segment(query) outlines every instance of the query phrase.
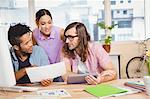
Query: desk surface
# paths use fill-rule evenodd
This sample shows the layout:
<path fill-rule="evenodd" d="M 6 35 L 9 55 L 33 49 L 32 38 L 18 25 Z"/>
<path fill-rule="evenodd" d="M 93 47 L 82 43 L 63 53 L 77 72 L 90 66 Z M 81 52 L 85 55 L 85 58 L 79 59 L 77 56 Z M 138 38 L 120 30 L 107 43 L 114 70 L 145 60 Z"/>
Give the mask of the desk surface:
<path fill-rule="evenodd" d="M 77 84 L 67 85 L 63 83 L 53 83 L 53 84 L 47 87 L 40 87 L 39 85 L 39 88 L 43 90 L 46 89 L 64 89 L 68 92 L 70 93 L 71 97 L 60 98 L 63 99 L 78 99 L 76 98 L 85 99 L 97 99 L 97 97 L 95 97 L 92 95 L 88 93 L 83 91 L 84 88 L 88 86 L 95 86 L 93 85 L 87 85 Z M 34 92 L 27 92 L 19 93 L 11 92 L 7 92 L 7 94 L 5 95 L 0 95 L 0 99 L 28 99 L 26 98 L 19 98 L 24 95 L 26 96 L 33 95 L 37 94 Z M 133 94 L 121 96 L 115 97 L 110 97 L 106 99 L 129 99 L 127 98 L 132 99 L 130 98 L 135 99 L 133 98 L 140 99 L 150 99 L 150 96 L 148 96 L 144 93 L 146 92 L 142 92 L 142 93 Z M 112 82 L 107 82 L 107 83 L 115 85 L 121 86 L 125 86 L 123 84 L 125 83 L 123 82 L 130 81 L 137 81 L 138 79 L 135 80 L 131 79 L 117 79 L 119 80 L 110 81 Z M 49 99 L 50 97 L 48 98 L 37 98 L 40 99 Z M 29 98 L 32 99 L 34 98 Z"/>

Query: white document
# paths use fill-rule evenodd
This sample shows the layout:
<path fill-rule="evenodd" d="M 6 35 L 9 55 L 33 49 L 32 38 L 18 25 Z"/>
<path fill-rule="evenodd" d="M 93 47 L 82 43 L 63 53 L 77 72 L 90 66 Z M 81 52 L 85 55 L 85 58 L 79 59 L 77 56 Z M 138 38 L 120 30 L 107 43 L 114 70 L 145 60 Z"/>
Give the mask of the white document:
<path fill-rule="evenodd" d="M 64 89 L 53 89 L 51 90 L 43 90 L 37 91 L 38 96 L 39 95 L 46 96 L 52 96 L 65 97 L 71 97 L 71 95 Z"/>
<path fill-rule="evenodd" d="M 26 69 L 27 75 L 28 75 L 31 82 L 40 82 L 42 80 L 48 79 L 52 79 L 60 76 L 65 74 L 66 73 L 66 69 L 65 64 L 64 62 L 61 62 L 53 64 L 37 67 L 28 68 Z"/>

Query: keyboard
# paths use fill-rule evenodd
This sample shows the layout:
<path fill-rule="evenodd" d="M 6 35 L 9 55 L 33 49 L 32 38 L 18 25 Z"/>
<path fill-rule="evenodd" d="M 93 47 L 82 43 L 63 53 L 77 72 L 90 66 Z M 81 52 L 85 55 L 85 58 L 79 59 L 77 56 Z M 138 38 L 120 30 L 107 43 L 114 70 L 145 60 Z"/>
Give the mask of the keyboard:
<path fill-rule="evenodd" d="M 40 88 L 35 87 L 31 87 L 21 86 L 13 86 L 11 87 L 0 87 L 0 90 L 8 91 L 15 92 L 31 92 L 36 91 Z"/>

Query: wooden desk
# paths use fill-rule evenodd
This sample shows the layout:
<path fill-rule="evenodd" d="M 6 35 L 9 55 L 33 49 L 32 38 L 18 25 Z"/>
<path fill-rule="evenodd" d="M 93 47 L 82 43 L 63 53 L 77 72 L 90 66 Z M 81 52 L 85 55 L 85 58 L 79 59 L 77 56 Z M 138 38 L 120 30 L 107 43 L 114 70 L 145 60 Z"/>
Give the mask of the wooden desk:
<path fill-rule="evenodd" d="M 84 88 L 88 86 L 95 86 L 93 85 L 85 85 L 77 84 L 71 85 L 67 85 L 63 83 L 64 84 L 60 83 L 54 83 L 50 86 L 46 87 L 40 87 L 39 85 L 39 88 L 43 90 L 46 89 L 64 89 L 68 92 L 70 93 L 71 97 L 60 98 L 63 99 L 79 99 L 77 98 L 84 99 L 97 99 L 97 97 L 95 97 L 92 95 L 83 91 Z M 26 96 L 32 95 L 36 95 L 36 92 L 25 92 L 21 93 L 7 92 L 7 95 L 3 96 L 5 95 L 0 95 L 0 99 L 28 99 L 26 98 L 17 98 L 23 95 L 28 95 Z M 132 99 L 136 98 L 137 99 L 150 99 L 150 96 L 148 96 L 143 92 L 141 93 L 133 94 L 121 96 L 115 97 L 108 97 L 107 99 Z M 128 79 L 117 79 L 119 80 L 110 81 L 112 82 L 107 82 L 107 83 L 115 85 L 121 86 L 125 86 L 123 84 L 125 83 L 123 82 L 130 81 L 136 81 L 138 80 Z M 54 99 L 50 97 L 46 98 L 41 98 L 44 99 Z M 59 99 L 58 97 L 55 99 Z M 32 99 L 34 98 L 29 98 Z"/>

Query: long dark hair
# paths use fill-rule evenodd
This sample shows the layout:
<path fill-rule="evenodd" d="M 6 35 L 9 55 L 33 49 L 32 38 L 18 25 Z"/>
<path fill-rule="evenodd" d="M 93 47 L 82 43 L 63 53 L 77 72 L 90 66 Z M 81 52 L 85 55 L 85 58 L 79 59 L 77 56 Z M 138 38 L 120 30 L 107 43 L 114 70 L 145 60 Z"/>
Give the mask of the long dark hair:
<path fill-rule="evenodd" d="M 76 30 L 77 35 L 78 33 L 79 40 L 79 44 L 77 48 L 79 49 L 77 50 L 81 53 L 78 53 L 81 58 L 81 61 L 85 62 L 87 57 L 88 51 L 88 42 L 90 41 L 90 37 L 89 33 L 88 33 L 86 28 L 84 24 L 79 22 L 74 22 L 70 24 L 66 27 L 66 28 L 64 32 L 64 41 L 65 43 L 66 38 L 65 40 L 65 35 L 66 31 L 72 28 L 75 28 Z M 64 45 L 62 50 L 65 56 L 66 57 L 70 58 L 75 59 L 75 54 L 73 50 L 69 50 L 68 45 L 69 44 L 64 43 Z"/>
<path fill-rule="evenodd" d="M 45 9 L 40 9 L 40 10 L 36 12 L 36 23 L 38 26 L 38 23 L 41 17 L 45 15 L 49 15 L 52 20 L 52 16 L 49 10 Z"/>

